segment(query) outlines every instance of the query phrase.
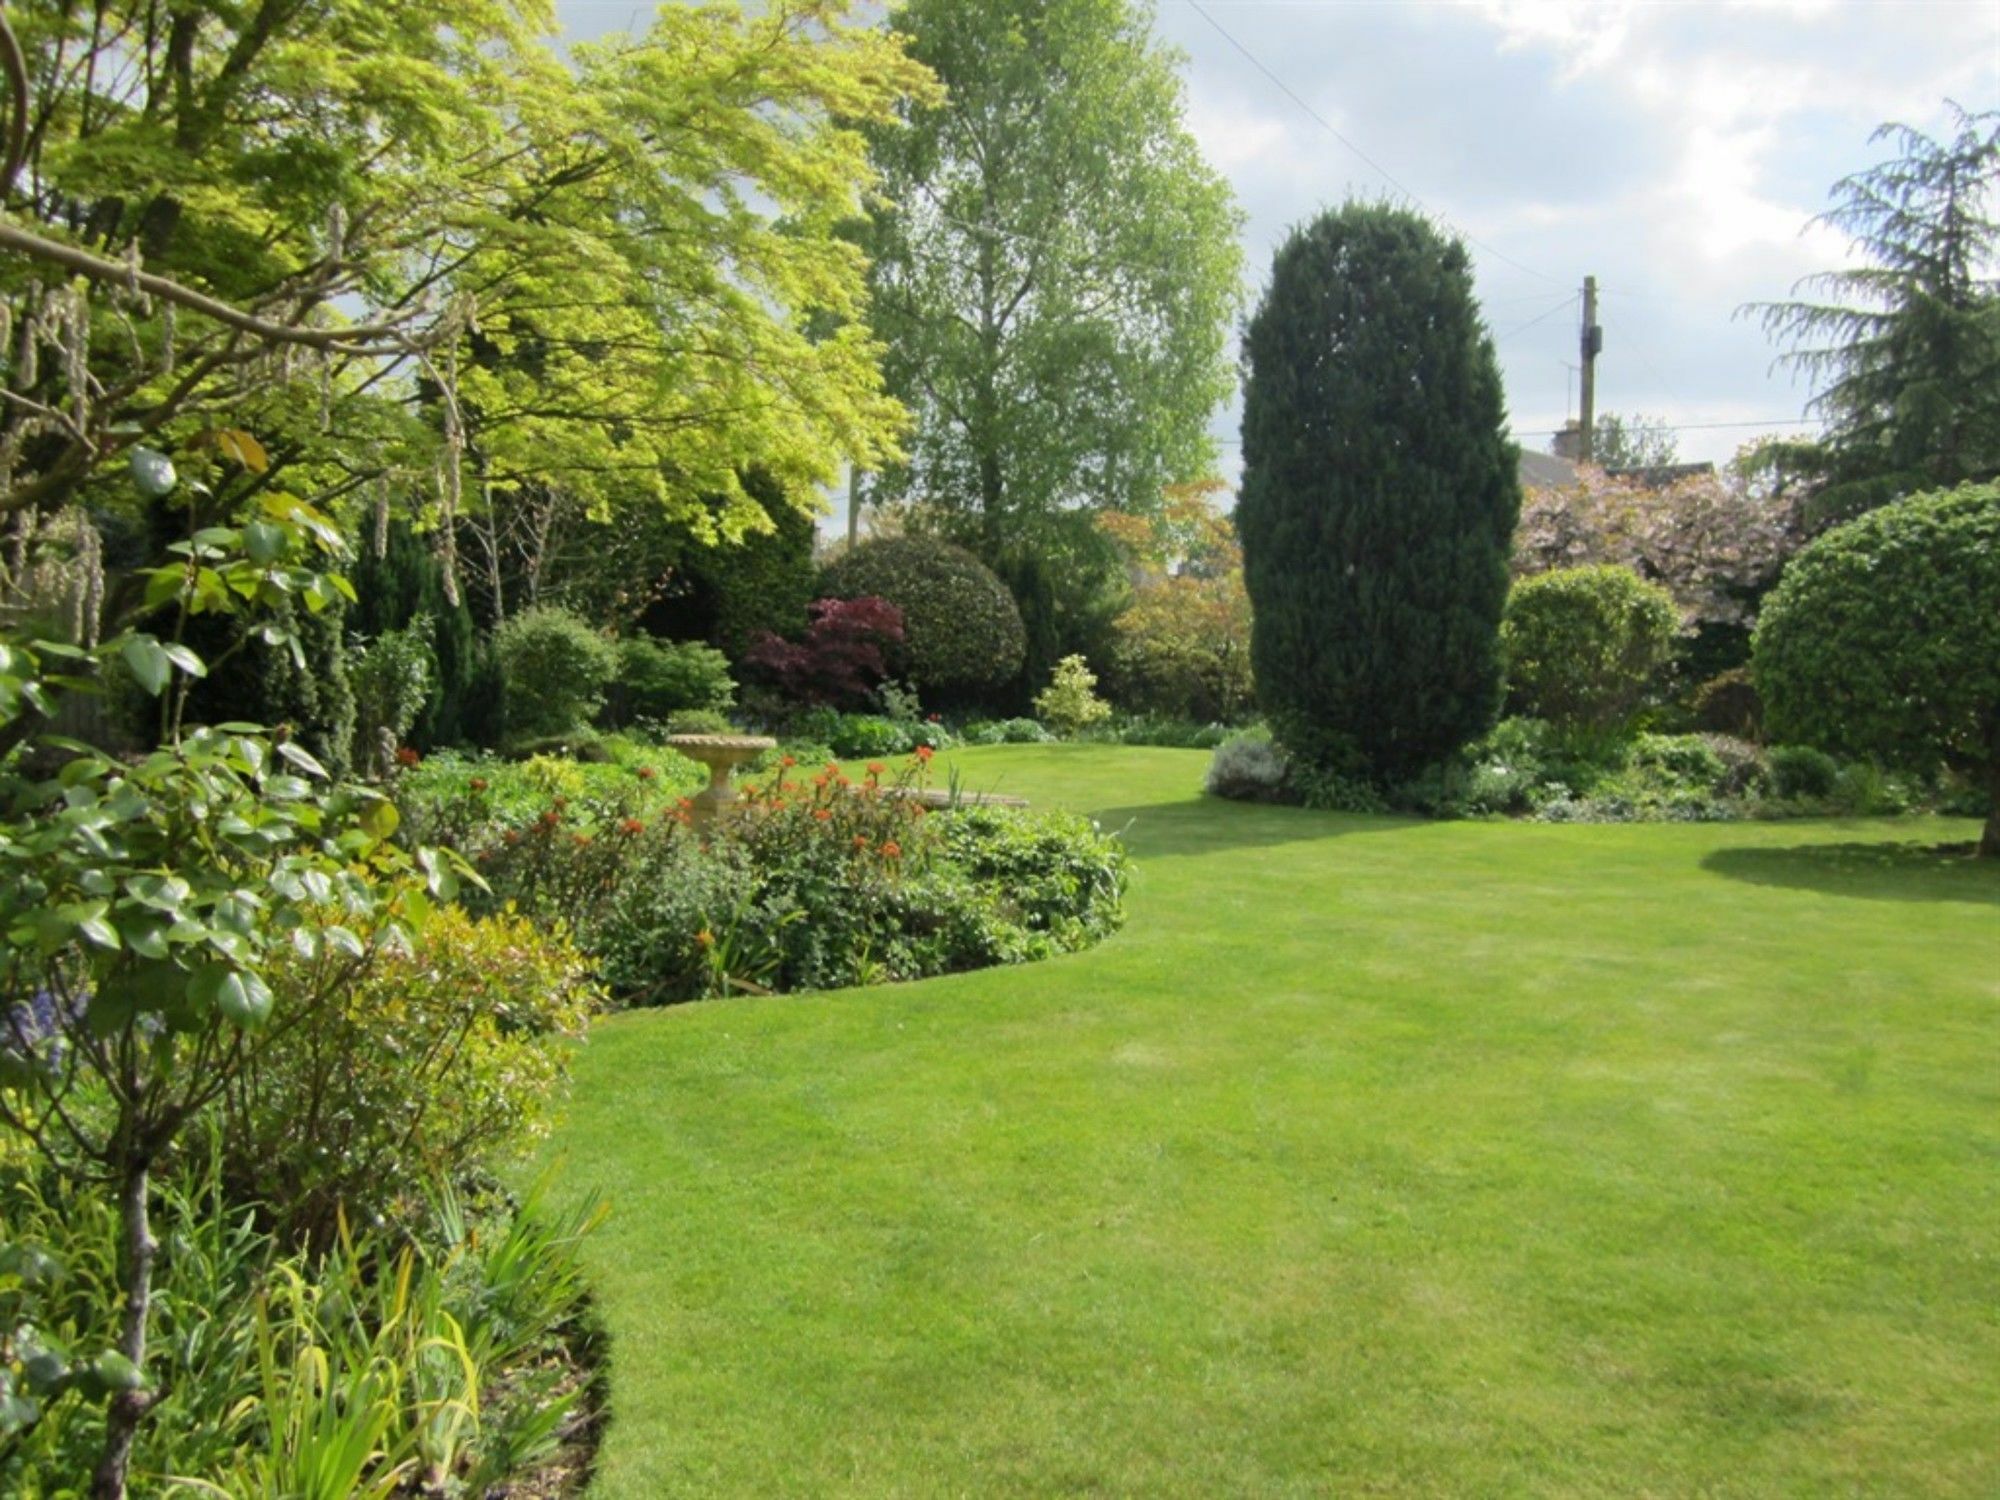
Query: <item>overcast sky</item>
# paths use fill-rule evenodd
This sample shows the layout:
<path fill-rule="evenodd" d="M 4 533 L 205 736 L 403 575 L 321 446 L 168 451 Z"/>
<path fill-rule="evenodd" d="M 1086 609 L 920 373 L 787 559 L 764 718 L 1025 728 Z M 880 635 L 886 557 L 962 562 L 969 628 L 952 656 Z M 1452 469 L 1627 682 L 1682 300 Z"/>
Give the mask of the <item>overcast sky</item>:
<path fill-rule="evenodd" d="M 1461 0 L 1157 0 L 1158 33 L 1185 55 L 1190 124 L 1212 164 L 1231 180 L 1247 217 L 1245 244 L 1252 294 L 1262 287 L 1274 245 L 1291 224 L 1352 194 L 1393 196 L 1423 207 L 1472 239 L 1480 296 L 1502 360 L 1514 430 L 1524 446 L 1541 448 L 1574 407 L 1578 288 L 1585 273 L 1598 276 L 1605 343 L 1598 365 L 1599 410 L 1659 416 L 1680 427 L 1683 456 L 1723 460 L 1759 428 L 1692 425 L 1798 419 L 1807 390 L 1770 369 L 1773 350 L 1754 323 L 1732 317 L 1742 302 L 1784 297 L 1799 277 L 1843 262 L 1845 242 L 1824 230 L 1806 231 L 1834 181 L 1878 158 L 1867 136 L 1888 118 L 1936 131 L 1947 96 L 1975 110 L 2000 105 L 2000 0 Z M 572 37 L 641 24 L 651 9 L 624 0 L 556 0 Z M 1234 404 L 1214 420 L 1228 474 L 1236 473 Z"/>

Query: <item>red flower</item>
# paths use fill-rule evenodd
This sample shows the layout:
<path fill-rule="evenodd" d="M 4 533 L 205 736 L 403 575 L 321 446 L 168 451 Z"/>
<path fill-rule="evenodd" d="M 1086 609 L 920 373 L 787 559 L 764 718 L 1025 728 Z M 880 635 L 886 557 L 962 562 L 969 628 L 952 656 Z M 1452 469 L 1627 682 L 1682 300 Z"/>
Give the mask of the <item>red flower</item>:
<path fill-rule="evenodd" d="M 504 832 L 503 837 L 504 842 L 509 846 L 518 844 L 520 836 L 517 830 L 509 829 Z"/>
<path fill-rule="evenodd" d="M 398 765 L 407 768 L 413 768 L 421 764 L 421 755 L 413 747 L 403 746 L 396 749 L 395 758 Z"/>
<path fill-rule="evenodd" d="M 551 810 L 543 812 L 538 821 L 543 828 L 554 828 L 560 823 L 560 817 L 556 811 Z"/>
<path fill-rule="evenodd" d="M 813 815 L 816 820 L 824 821 L 830 819 L 831 813 L 829 809 L 821 808 L 814 810 Z"/>
<path fill-rule="evenodd" d="M 856 848 L 863 851 L 867 850 L 869 846 L 869 841 L 866 835 L 856 835 L 853 839 L 853 843 Z"/>
<path fill-rule="evenodd" d="M 653 767 L 647 766 L 641 766 L 636 769 L 636 774 L 639 779 L 649 781 L 655 778 L 657 773 Z"/>
<path fill-rule="evenodd" d="M 489 786 L 488 780 L 483 777 L 472 777 L 467 785 L 472 792 L 479 793 L 485 792 Z"/>
<path fill-rule="evenodd" d="M 627 835 L 637 835 L 645 831 L 643 822 L 635 818 L 625 818 L 619 825 L 621 831 Z"/>
<path fill-rule="evenodd" d="M 927 722 L 936 723 L 941 722 L 939 713 L 932 713 L 927 716 Z"/>

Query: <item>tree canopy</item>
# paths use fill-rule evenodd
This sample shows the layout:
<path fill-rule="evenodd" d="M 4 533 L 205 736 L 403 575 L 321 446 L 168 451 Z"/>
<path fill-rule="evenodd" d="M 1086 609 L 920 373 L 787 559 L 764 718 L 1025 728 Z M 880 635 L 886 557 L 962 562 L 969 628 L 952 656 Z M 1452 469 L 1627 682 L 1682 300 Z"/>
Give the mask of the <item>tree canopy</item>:
<path fill-rule="evenodd" d="M 857 212 L 869 172 L 863 126 L 888 123 L 898 102 L 935 95 L 897 36 L 850 20 L 850 0 L 787 0 L 757 9 L 664 6 L 646 34 L 555 52 L 544 0 L 417 0 L 391 5 L 160 6 L 109 0 L 104 5 L 23 9 L 19 26 L 31 107 L 7 187 L 3 248 L 27 251 L 0 271 L 15 355 L 0 440 L 5 509 L 62 502 L 137 444 L 186 454 L 195 435 L 220 423 L 256 433 L 270 461 L 249 487 L 285 484 L 331 500 L 380 481 L 452 511 L 513 487 L 558 486 L 596 514 L 651 503 L 711 539 L 770 524 L 738 479 L 753 466 L 804 494 L 850 459 L 873 465 L 893 456 L 902 413 L 881 382 L 858 250 L 834 231 Z"/>
<path fill-rule="evenodd" d="M 873 260 L 874 325 L 886 344 L 889 387 L 912 411 L 907 463 L 889 466 L 870 486 L 877 503 L 912 501 L 941 516 L 945 532 L 997 564 L 1008 545 L 1031 537 L 1040 552 L 1098 544 L 1095 528 L 1060 524 L 1076 508 L 1147 511 L 1167 485 L 1199 478 L 1213 460 L 1206 420 L 1232 388 L 1225 343 L 1240 294 L 1239 216 L 1226 183 L 1205 164 L 1185 124 L 1177 57 L 1152 37 L 1150 9 L 1131 0 L 910 0 L 891 21 L 912 56 L 929 65 L 948 89 L 943 101 L 918 97 L 903 108 L 901 128 L 876 128 L 872 147 L 882 180 L 863 239 Z"/>
<path fill-rule="evenodd" d="M 1884 124 L 1871 139 L 1892 144 L 1891 157 L 1834 185 L 1835 205 L 1819 220 L 1848 234 L 1864 265 L 1810 277 L 1796 289 L 1804 298 L 1753 307 L 1769 333 L 1790 345 L 1782 359 L 1820 385 L 1808 408 L 1828 424 L 1821 440 L 1773 444 L 1776 462 L 1812 491 L 1816 511 L 1826 517 L 1848 516 L 1914 491 L 2000 476 L 2000 285 L 1992 274 L 2000 248 L 2000 224 L 1990 208 L 2000 172 L 2000 111 L 1971 114 L 1952 105 L 1952 133 L 1938 139 L 1903 124 Z"/>

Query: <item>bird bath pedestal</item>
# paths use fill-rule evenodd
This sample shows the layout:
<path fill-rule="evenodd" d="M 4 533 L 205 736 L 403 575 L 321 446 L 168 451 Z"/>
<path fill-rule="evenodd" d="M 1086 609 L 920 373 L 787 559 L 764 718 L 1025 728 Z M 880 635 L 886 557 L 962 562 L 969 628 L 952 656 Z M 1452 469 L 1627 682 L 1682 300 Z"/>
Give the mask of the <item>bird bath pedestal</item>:
<path fill-rule="evenodd" d="M 710 821 L 733 804 L 737 797 L 730 780 L 732 770 L 777 745 L 773 738 L 757 736 L 687 734 L 667 737 L 664 744 L 707 767 L 710 774 L 710 784 L 693 799 L 692 815 L 697 823 Z"/>

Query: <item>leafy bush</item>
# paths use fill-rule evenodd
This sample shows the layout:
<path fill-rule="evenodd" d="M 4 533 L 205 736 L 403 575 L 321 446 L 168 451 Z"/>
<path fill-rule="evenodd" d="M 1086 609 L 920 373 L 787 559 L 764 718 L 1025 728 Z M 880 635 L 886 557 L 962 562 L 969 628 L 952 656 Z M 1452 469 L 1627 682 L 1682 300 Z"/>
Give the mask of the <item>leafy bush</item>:
<path fill-rule="evenodd" d="M 1037 716 L 1060 733 L 1074 735 L 1111 717 L 1111 706 L 1093 694 L 1097 679 L 1080 655 L 1069 655 L 1058 661 L 1049 684 L 1033 701 Z"/>
<path fill-rule="evenodd" d="M 1629 762 L 1635 771 L 1662 781 L 1687 787 L 1709 789 L 1717 786 L 1724 774 L 1723 761 L 1712 746 L 1700 737 L 1642 734 L 1635 739 Z"/>
<path fill-rule="evenodd" d="M 481 902 L 570 926 L 608 984 L 625 999 L 641 1003 L 749 991 L 821 988 L 942 973 L 983 963 L 1021 961 L 1092 941 L 1119 920 L 1123 859 L 1115 844 L 1081 825 L 1016 814 L 1026 846 L 1050 862 L 1038 874 L 1010 864 L 1017 888 L 1003 889 L 995 870 L 1007 861 L 997 852 L 976 861 L 953 823 L 963 812 L 933 813 L 909 794 L 929 753 L 921 749 L 895 783 L 879 762 L 851 780 L 838 765 L 786 755 L 742 789 L 742 801 L 721 821 L 696 829 L 685 804 L 648 815 L 586 815 L 574 802 L 552 801 L 526 821 L 467 827 L 460 843 L 491 886 Z M 1100 877 L 1108 861 L 1120 871 L 1115 889 Z"/>
<path fill-rule="evenodd" d="M 1262 727 L 1233 736 L 1216 748 L 1206 774 L 1205 789 L 1211 795 L 1238 800 L 1273 802 L 1286 800 L 1288 783 L 1286 758 Z"/>
<path fill-rule="evenodd" d="M 961 737 L 968 745 L 990 745 L 1008 743 L 1053 743 L 1059 738 L 1037 720 L 1025 716 L 1001 720 L 971 720 L 964 726 Z"/>
<path fill-rule="evenodd" d="M 904 633 L 901 649 L 892 655 L 892 667 L 923 691 L 962 695 L 1005 683 L 1020 670 L 1026 646 L 1020 612 L 1007 588 L 991 570 L 965 550 L 927 537 L 902 537 L 865 542 L 831 564 L 821 575 L 820 591 L 835 598 L 881 597 L 901 611 Z"/>
<path fill-rule="evenodd" d="M 1698 686 L 1690 702 L 1696 723 L 1701 730 L 1751 740 L 1760 739 L 1763 722 L 1763 705 L 1749 670 L 1740 666 L 1723 672 Z"/>
<path fill-rule="evenodd" d="M 1219 722 L 1203 723 L 1161 715 L 1132 715 L 1115 720 L 1111 727 L 1115 742 L 1128 745 L 1185 748 L 1214 749 L 1239 731 Z"/>
<path fill-rule="evenodd" d="M 659 722 L 685 711 L 724 712 L 734 705 L 736 686 L 727 658 L 721 651 L 699 642 L 671 642 L 636 633 L 617 642 L 618 668 L 612 699 L 615 722 L 626 725 L 642 719 Z"/>
<path fill-rule="evenodd" d="M 260 1050 L 225 1103 L 222 1160 L 225 1183 L 234 1201 L 263 1204 L 286 1244 L 329 1245 L 342 1211 L 350 1224 L 420 1222 L 432 1184 L 458 1181 L 516 1151 L 541 1128 L 594 1001 L 582 960 L 562 937 L 541 932 L 517 915 L 498 914 L 480 921 L 447 907 L 428 923 L 412 953 L 380 951 L 342 990 L 338 1004 L 297 1010 L 303 1019 Z M 270 978 L 281 1004 L 321 986 L 321 968 L 348 960 L 332 940 L 320 940 L 309 954 L 293 951 Z"/>
<path fill-rule="evenodd" d="M 138 1474 L 191 1476 L 228 1495 L 374 1495 L 404 1494 L 420 1474 L 442 1491 L 482 1494 L 527 1470 L 551 1451 L 583 1392 L 564 1368 L 586 1337 L 579 1243 L 601 1214 L 594 1205 L 556 1215 L 532 1195 L 517 1211 L 467 1211 L 447 1194 L 442 1236 L 425 1245 L 363 1229 L 321 1256 L 289 1252 L 257 1225 L 253 1210 L 227 1206 L 212 1175 L 198 1170 L 187 1183 L 165 1180 L 157 1188 L 161 1217 L 178 1227 L 158 1245 L 152 1317 L 159 1331 L 148 1396 L 152 1419 L 137 1433 L 132 1466 Z M 15 1177 L 0 1185 L 0 1368 L 10 1387 L 0 1406 L 0 1492 L 26 1500 L 76 1496 L 104 1440 L 103 1379 L 90 1373 L 120 1322 L 118 1216 L 96 1184 Z"/>
<path fill-rule="evenodd" d="M 1776 794 L 1787 799 L 1815 799 L 1829 797 L 1833 792 L 1839 776 L 1839 765 L 1831 755 L 1810 746 L 1780 745 L 1767 751 L 1767 761 Z"/>
<path fill-rule="evenodd" d="M 706 709 L 685 709 L 668 716 L 662 728 L 668 735 L 703 734 L 720 735 L 734 733 L 734 727 L 726 714 L 716 710 Z"/>
<path fill-rule="evenodd" d="M 793 643 L 766 633 L 745 655 L 745 665 L 775 685 L 781 693 L 794 702 L 832 706 L 866 704 L 887 673 L 889 653 L 904 639 L 904 618 L 897 607 L 873 595 L 853 598 L 822 598 L 809 606 L 810 622 L 802 640 Z"/>
<path fill-rule="evenodd" d="M 1941 764 L 1986 780 L 1993 792 L 1981 852 L 2000 856 L 2000 635 L 2000 485 L 1985 484 L 1919 495 L 1883 507 L 1817 538 L 1793 560 L 1766 603 L 1753 639 L 1753 671 L 1773 737 L 1855 757 L 1879 757 L 1890 765 L 1927 776 Z"/>
<path fill-rule="evenodd" d="M 555 608 L 536 608 L 508 618 L 494 634 L 495 649 L 503 675 L 507 729 L 511 739 L 569 734 L 587 725 L 603 703 L 605 690 L 618 673 L 619 661 L 615 648 L 579 617 Z"/>
<path fill-rule="evenodd" d="M 351 655 L 349 675 L 356 706 L 356 760 L 383 776 L 389 772 L 394 749 L 406 739 L 431 697 L 438 662 L 422 626 L 385 631 Z"/>
<path fill-rule="evenodd" d="M 1623 567 L 1597 566 L 1553 571 L 1522 580 L 1510 592 L 1500 632 L 1510 697 L 1520 712 L 1543 718 L 1566 731 L 1614 732 L 1629 722 L 1671 658 L 1677 619 L 1671 595 Z"/>

